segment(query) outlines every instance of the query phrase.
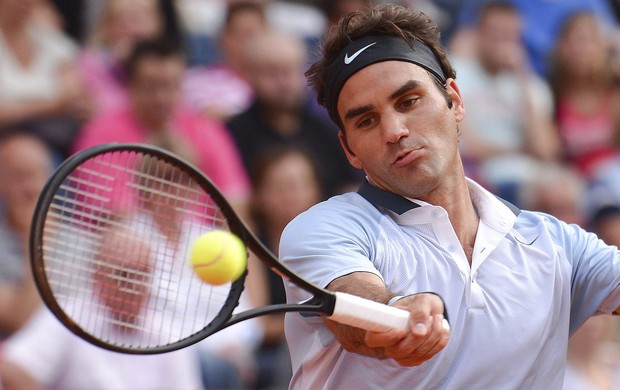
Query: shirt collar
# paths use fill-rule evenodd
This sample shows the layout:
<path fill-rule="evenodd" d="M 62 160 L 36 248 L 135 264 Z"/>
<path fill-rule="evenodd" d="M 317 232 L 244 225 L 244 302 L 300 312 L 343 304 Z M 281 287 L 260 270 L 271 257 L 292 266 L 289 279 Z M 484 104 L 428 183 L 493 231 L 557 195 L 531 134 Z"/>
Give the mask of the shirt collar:
<path fill-rule="evenodd" d="M 520 210 L 515 206 L 497 197 L 472 180 L 467 177 L 467 181 L 472 201 L 477 210 L 479 217 L 488 225 L 497 231 L 506 232 L 512 227 Z M 395 213 L 400 216 L 411 210 L 428 205 L 428 203 L 417 200 L 407 198 L 371 185 L 367 180 L 364 180 L 357 192 L 373 205 L 387 209 Z"/>

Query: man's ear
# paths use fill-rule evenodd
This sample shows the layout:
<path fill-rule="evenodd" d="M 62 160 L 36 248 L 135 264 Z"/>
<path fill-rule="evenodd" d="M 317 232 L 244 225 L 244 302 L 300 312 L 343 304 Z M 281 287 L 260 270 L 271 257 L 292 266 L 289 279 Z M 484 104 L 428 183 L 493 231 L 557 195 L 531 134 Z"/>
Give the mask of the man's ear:
<path fill-rule="evenodd" d="M 453 104 L 452 108 L 454 111 L 455 117 L 458 122 L 462 121 L 465 113 L 464 103 L 460 93 L 459 87 L 454 79 L 447 79 L 447 86 L 446 90 L 451 99 Z"/>
<path fill-rule="evenodd" d="M 338 136 L 341 145 L 350 164 L 354 167 L 358 169 L 362 169 L 361 163 L 350 148 L 347 141 L 345 132 L 342 130 L 338 130 Z"/>

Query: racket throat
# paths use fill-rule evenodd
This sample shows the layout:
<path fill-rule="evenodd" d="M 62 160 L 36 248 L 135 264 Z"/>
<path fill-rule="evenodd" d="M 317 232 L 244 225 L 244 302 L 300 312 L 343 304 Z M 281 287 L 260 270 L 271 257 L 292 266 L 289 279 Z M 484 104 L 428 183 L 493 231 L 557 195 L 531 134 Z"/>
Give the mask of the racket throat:
<path fill-rule="evenodd" d="M 330 316 L 334 311 L 336 303 L 336 298 L 332 295 L 326 295 L 324 296 L 313 296 L 307 299 L 301 301 L 297 304 L 302 305 L 308 309 L 300 312 L 300 315 L 304 317 L 314 317 L 322 315 Z"/>

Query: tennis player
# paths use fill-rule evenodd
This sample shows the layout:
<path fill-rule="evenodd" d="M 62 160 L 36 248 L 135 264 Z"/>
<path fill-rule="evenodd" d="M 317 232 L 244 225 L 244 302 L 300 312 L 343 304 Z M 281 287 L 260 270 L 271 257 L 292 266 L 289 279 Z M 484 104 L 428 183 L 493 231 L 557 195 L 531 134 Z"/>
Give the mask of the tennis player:
<path fill-rule="evenodd" d="M 339 139 L 351 165 L 364 170 L 367 180 L 358 191 L 336 196 L 304 212 L 287 226 L 280 243 L 280 259 L 310 282 L 410 310 L 410 331 L 366 332 L 321 318 L 292 313 L 286 314 L 286 333 L 294 369 L 290 389 L 555 389 L 562 388 L 568 339 L 592 314 L 620 314 L 620 252 L 575 225 L 569 225 L 549 215 L 516 209 L 465 176 L 458 147 L 459 125 L 466 113 L 453 70 L 440 43 L 437 26 L 426 15 L 394 5 L 381 5 L 364 12 L 358 11 L 342 19 L 324 43 L 322 58 L 306 72 L 322 103 L 340 128 Z M 287 284 L 287 300 L 296 301 L 308 298 L 297 287 Z M 441 325 L 448 313 L 450 329 Z"/>

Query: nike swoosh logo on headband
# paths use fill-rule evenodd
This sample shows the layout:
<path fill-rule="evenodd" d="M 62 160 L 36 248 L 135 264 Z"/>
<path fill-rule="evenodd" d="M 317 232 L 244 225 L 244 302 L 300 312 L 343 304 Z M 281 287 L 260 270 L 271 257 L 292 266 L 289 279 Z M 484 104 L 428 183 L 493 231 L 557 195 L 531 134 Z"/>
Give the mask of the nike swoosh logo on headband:
<path fill-rule="evenodd" d="M 345 53 L 344 62 L 344 63 L 348 65 L 349 64 L 358 56 L 369 47 L 377 43 L 378 42 L 374 42 L 362 48 L 357 51 L 352 55 L 349 57 L 348 53 Z"/>

